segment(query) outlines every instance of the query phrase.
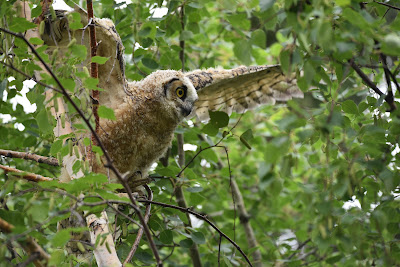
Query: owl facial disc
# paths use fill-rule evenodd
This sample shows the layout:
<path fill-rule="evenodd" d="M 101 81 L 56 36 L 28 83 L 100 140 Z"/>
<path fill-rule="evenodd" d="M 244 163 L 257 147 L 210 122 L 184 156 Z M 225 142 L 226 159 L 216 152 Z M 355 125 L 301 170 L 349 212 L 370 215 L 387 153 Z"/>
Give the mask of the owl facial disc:
<path fill-rule="evenodd" d="M 185 77 L 181 76 L 179 77 L 175 77 L 168 81 L 164 86 L 164 94 L 169 100 L 174 102 L 177 108 L 178 114 L 177 114 L 179 119 L 183 119 L 183 118 L 188 116 L 192 111 L 194 107 L 194 103 L 198 98 L 197 93 L 189 79 Z"/>

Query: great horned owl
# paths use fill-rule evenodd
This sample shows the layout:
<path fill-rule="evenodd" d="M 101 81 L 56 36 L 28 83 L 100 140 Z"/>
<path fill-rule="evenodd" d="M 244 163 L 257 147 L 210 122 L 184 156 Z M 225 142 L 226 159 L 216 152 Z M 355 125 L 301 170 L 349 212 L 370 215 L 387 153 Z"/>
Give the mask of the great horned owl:
<path fill-rule="evenodd" d="M 133 174 L 139 171 L 144 175 L 152 164 L 165 153 L 173 138 L 175 128 L 185 117 L 195 116 L 202 121 L 207 120 L 209 111 L 222 110 L 228 113 L 235 112 L 242 113 L 249 109 L 253 109 L 262 104 L 273 104 L 277 101 L 286 101 L 296 97 L 303 97 L 303 93 L 299 90 L 293 81 L 284 75 L 278 65 L 268 66 L 241 67 L 229 70 L 217 69 L 198 70 L 187 73 L 171 70 L 162 70 L 154 72 L 141 81 L 127 84 L 127 90 L 115 109 L 116 121 L 102 120 L 100 134 L 101 139 L 116 166 L 121 173 L 129 173 Z"/>
<path fill-rule="evenodd" d="M 123 60 L 123 47 L 122 42 L 111 20 L 95 18 L 96 34 L 100 44 L 97 50 L 98 55 L 112 59 L 103 65 L 99 65 L 99 86 L 105 90 L 100 92 L 100 104 L 113 109 L 116 116 L 116 121 L 101 119 L 99 134 L 101 140 L 119 171 L 131 175 L 140 172 L 144 178 L 150 166 L 164 154 L 171 142 L 175 128 L 186 117 L 196 116 L 200 121 L 207 121 L 210 111 L 221 110 L 229 114 L 233 112 L 242 113 L 263 104 L 273 104 L 277 101 L 287 101 L 294 97 L 303 97 L 303 93 L 297 88 L 294 78 L 285 76 L 279 65 L 265 66 L 239 67 L 231 70 L 217 69 L 197 70 L 187 73 L 171 70 L 160 70 L 151 74 L 141 81 L 128 83 L 125 77 L 125 66 Z M 45 31 L 42 37 L 49 47 L 57 47 L 63 51 L 68 49 L 71 36 L 64 13 L 60 13 L 61 15 L 47 21 L 49 32 Z M 89 43 L 87 30 L 81 29 L 73 32 L 75 38 L 85 44 Z M 84 26 L 88 23 L 85 11 L 76 6 L 76 11 L 81 14 L 81 22 Z M 99 170 L 107 174 L 106 168 Z M 115 181 L 115 177 L 110 173 L 111 179 Z M 77 159 L 71 158 L 71 162 Z M 63 164 L 69 166 L 73 164 Z"/>

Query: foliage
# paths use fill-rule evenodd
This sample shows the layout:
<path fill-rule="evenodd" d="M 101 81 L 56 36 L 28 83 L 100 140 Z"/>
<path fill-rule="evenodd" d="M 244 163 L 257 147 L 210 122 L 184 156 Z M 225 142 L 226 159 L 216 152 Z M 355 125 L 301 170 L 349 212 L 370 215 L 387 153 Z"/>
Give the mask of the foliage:
<path fill-rule="evenodd" d="M 157 69 L 182 69 L 180 40 L 185 42 L 185 70 L 220 66 L 229 68 L 242 64 L 280 64 L 286 73 L 296 72 L 299 87 L 306 93 L 304 100 L 291 101 L 285 105 L 267 106 L 243 115 L 233 114 L 226 124 L 226 115 L 215 113 L 208 125 L 186 122 L 176 131 L 184 134 L 185 144 L 191 144 L 195 151 L 187 150 L 185 156 L 188 163 L 201 149 L 214 145 L 223 138 L 219 146 L 227 146 L 229 162 L 225 150 L 218 147 L 204 150 L 191 163 L 180 178 L 175 177 L 180 169 L 176 161 L 177 143 L 173 141 L 168 168 L 158 164 L 153 175 L 171 177 L 166 179 L 157 178 L 150 184 L 156 201 L 176 204 L 173 194 L 175 185 L 182 184 L 188 205 L 204 214 L 232 239 L 250 256 L 255 251 L 248 249 L 247 238 L 238 218 L 230 190 L 230 170 L 240 187 L 261 252 L 263 265 L 364 266 L 400 266 L 399 151 L 399 109 L 391 111 L 387 101 L 369 89 L 351 65 L 353 61 L 384 92 L 391 90 L 399 97 L 394 78 L 399 78 L 400 28 L 399 10 L 372 1 L 348 0 L 291 0 L 149 1 L 117 4 L 110 0 L 94 1 L 95 16 L 112 18 L 124 43 L 127 64 L 126 71 L 129 80 L 138 80 Z M 72 231 L 79 232 L 83 229 L 68 229 L 57 233 L 57 222 L 68 217 L 73 209 L 99 213 L 105 206 L 76 206 L 76 199 L 58 193 L 57 187 L 76 197 L 97 195 L 105 199 L 118 199 L 114 192 L 118 185 L 108 184 L 105 178 L 92 174 L 68 184 L 52 182 L 30 183 L 3 173 L 0 179 L 1 217 L 16 227 L 12 234 L 1 234 L 0 263 L 14 255 L 6 249 L 7 240 L 22 240 L 31 235 L 51 256 L 51 265 L 59 265 L 73 259 L 64 249 Z M 2 115 L 0 129 L 0 148 L 58 157 L 71 153 L 72 135 L 66 145 L 52 136 L 55 121 L 45 107 L 44 88 L 37 84 L 26 93 L 29 101 L 36 104 L 36 111 L 28 114 L 16 101 L 21 93 L 26 77 L 2 65 L 0 75 L 0 108 Z M 219 235 L 207 224 L 197 220 L 195 227 L 185 227 L 188 218 L 180 211 L 153 205 L 149 224 L 166 267 L 191 265 L 189 250 L 193 243 L 198 244 L 204 266 L 217 266 Z M 97 84 L 84 72 L 73 67 L 87 57 L 86 47 L 78 44 L 70 44 L 70 55 L 62 59 L 63 63 L 56 71 L 64 86 L 74 93 L 76 79 L 83 80 L 85 88 L 93 88 Z M 28 48 L 20 39 L 1 33 L 0 61 L 8 63 L 11 57 L 13 66 L 30 75 L 38 69 Z M 118 229 L 116 245 L 119 256 L 124 260 L 134 241 L 138 227 L 122 216 L 115 220 Z M 12 4 L 16 1 L 2 1 L 0 9 L 1 26 L 19 33 L 36 26 L 16 16 Z M 55 178 L 59 176 L 59 168 L 23 160 L 1 157 L 1 163 L 22 170 Z M 244 258 L 224 239 L 221 245 L 221 265 L 232 266 L 245 265 Z M 155 264 L 148 243 L 144 238 L 132 262 L 136 265 Z M 37 50 L 51 65 L 55 66 L 56 53 L 47 55 L 43 46 Z M 387 60 L 392 82 L 386 84 L 383 59 Z M 39 1 L 32 1 L 34 17 L 41 13 Z M 28 258 L 17 248 L 19 256 L 12 260 L 13 265 Z M 134 217 L 134 211 L 127 206 L 121 206 L 122 213 Z M 112 117 L 113 113 L 105 107 L 100 114 L 104 117 Z M 162 17 L 153 16 L 160 7 L 168 12 Z M 70 27 L 83 27 L 71 15 Z M 86 100 L 75 95 L 74 100 L 79 105 L 85 105 Z M 43 82 L 56 86 L 52 77 L 44 77 Z M 397 0 L 384 3 L 399 7 Z M 87 198 L 86 202 L 100 201 L 98 198 Z M 184 7 L 183 20 L 179 11 Z M 87 128 L 77 124 L 76 129 Z M 39 44 L 41 40 L 30 40 Z"/>

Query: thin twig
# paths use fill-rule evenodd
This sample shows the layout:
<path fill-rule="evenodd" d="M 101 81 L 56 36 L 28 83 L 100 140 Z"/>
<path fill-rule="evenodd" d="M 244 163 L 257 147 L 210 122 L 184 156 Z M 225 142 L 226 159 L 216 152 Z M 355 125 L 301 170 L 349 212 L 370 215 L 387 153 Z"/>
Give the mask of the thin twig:
<path fill-rule="evenodd" d="M 6 173 L 10 172 L 11 173 L 15 173 L 16 178 L 17 177 L 20 177 L 30 181 L 38 182 L 47 181 L 52 181 L 53 179 L 48 177 L 42 176 L 37 174 L 31 173 L 26 172 L 15 168 L 9 167 L 2 165 L 0 165 L 0 169 L 3 169 Z"/>
<path fill-rule="evenodd" d="M 222 235 L 219 236 L 218 249 L 218 267 L 220 266 L 220 262 L 221 248 L 222 239 Z"/>
<path fill-rule="evenodd" d="M 136 238 L 129 253 L 127 257 L 123 263 L 123 267 L 124 266 L 131 261 L 138 247 L 143 234 L 143 228 L 140 228 L 138 231 Z M 144 185 L 144 186 L 147 192 L 147 199 L 151 201 L 153 200 L 153 194 L 151 190 L 147 184 Z M 145 214 L 145 218 L 146 222 L 147 223 L 150 217 L 151 205 L 152 204 L 148 204 L 146 208 Z"/>
<path fill-rule="evenodd" d="M 34 76 L 31 76 L 14 67 L 13 65 L 10 65 L 1 61 L 0 62 L 0 63 L 7 67 L 12 69 L 22 75 L 29 79 L 33 80 L 35 82 L 44 87 L 46 87 L 55 91 L 62 94 L 62 93 L 63 92 L 56 88 L 46 84 L 42 82 L 37 80 Z"/>
<path fill-rule="evenodd" d="M 288 258 L 289 260 L 293 258 L 299 251 L 301 249 L 309 242 L 312 240 L 310 238 L 308 239 L 303 242 L 299 244 L 295 252 L 292 253 Z"/>
<path fill-rule="evenodd" d="M 362 4 L 369 4 L 374 3 L 378 4 L 394 9 L 398 11 L 400 11 L 400 8 L 386 3 L 373 1 L 374 2 L 362 2 Z"/>
<path fill-rule="evenodd" d="M 201 214 L 193 211 L 189 208 L 182 208 L 178 206 L 173 205 L 154 201 L 144 200 L 140 199 L 137 201 L 144 203 L 149 203 L 163 207 L 176 209 L 183 212 L 188 213 L 189 213 L 206 222 L 215 230 L 222 236 L 230 242 L 241 254 L 245 259 L 249 266 L 253 266 L 250 261 L 246 255 L 242 250 L 239 245 L 238 245 L 230 238 L 224 233 L 213 223 L 204 215 Z"/>
<path fill-rule="evenodd" d="M 3 156 L 13 158 L 18 158 L 35 161 L 39 163 L 43 163 L 54 166 L 59 166 L 58 161 L 56 158 L 51 157 L 47 157 L 27 152 L 19 152 L 15 151 L 7 150 L 0 149 L 0 155 Z"/>

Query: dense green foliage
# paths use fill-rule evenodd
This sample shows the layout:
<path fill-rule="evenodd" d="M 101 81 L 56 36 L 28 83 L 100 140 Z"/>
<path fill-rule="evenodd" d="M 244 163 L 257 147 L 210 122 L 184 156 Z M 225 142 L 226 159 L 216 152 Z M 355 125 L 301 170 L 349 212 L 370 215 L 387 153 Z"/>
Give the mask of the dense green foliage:
<path fill-rule="evenodd" d="M 297 73 L 298 86 L 305 92 L 305 98 L 282 105 L 268 106 L 240 115 L 234 114 L 227 120 L 223 114 L 216 114 L 208 125 L 185 123 L 176 131 L 184 134 L 185 143 L 196 146 L 196 151 L 185 151 L 186 162 L 190 161 L 200 149 L 214 145 L 224 137 L 219 145 L 227 148 L 228 154 L 220 147 L 204 150 L 185 171 L 182 178 L 174 178 L 180 169 L 177 163 L 177 143 L 173 141 L 168 168 L 159 164 L 152 175 L 172 178 L 156 179 L 150 185 L 156 201 L 175 204 L 174 186 L 182 184 L 188 205 L 205 215 L 239 245 L 250 258 L 255 249 L 249 250 L 245 233 L 235 210 L 230 187 L 230 178 L 234 178 L 239 185 L 262 256 L 264 266 L 400 266 L 399 145 L 400 124 L 399 109 L 391 111 L 387 101 L 369 88 L 350 64 L 354 62 L 384 93 L 388 92 L 387 76 L 392 80 L 388 87 L 399 98 L 394 79 L 399 80 L 400 30 L 399 10 L 370 1 L 352 0 L 288 0 L 152 1 L 115 4 L 113 0 L 94 1 L 95 16 L 112 19 L 124 43 L 127 63 L 126 72 L 128 80 L 137 80 L 157 69 L 182 69 L 180 40 L 185 44 L 185 70 L 219 66 L 230 68 L 239 65 L 259 65 L 280 63 L 286 73 Z M 12 234 L 0 234 L 0 263 L 13 256 L 6 248 L 6 241 L 22 232 L 21 240 L 31 235 L 52 257 L 50 263 L 61 266 L 70 256 L 63 249 L 70 238 L 70 230 L 56 231 L 57 221 L 69 217 L 71 209 L 98 211 L 105 207 L 74 207 L 75 200 L 54 191 L 59 186 L 72 195 L 98 195 L 112 200 L 115 186 L 105 184 L 103 178 L 91 174 L 70 184 L 60 185 L 54 182 L 32 183 L 2 173 L 0 177 L 0 217 L 17 227 Z M 45 107 L 43 89 L 37 85 L 26 95 L 38 107 L 34 113 L 25 113 L 22 106 L 14 104 L 26 77 L 0 65 L 0 114 L 10 114 L 11 120 L 0 117 L 0 148 L 58 157 L 71 153 L 69 145 L 55 139 L 52 132 L 55 122 Z M 189 248 L 194 242 L 198 244 L 203 266 L 217 266 L 219 235 L 205 222 L 193 228 L 184 227 L 187 218 L 183 212 L 153 205 L 149 225 L 153 233 L 165 266 L 191 266 Z M 33 58 L 23 41 L 1 33 L 0 59 L 31 75 L 38 68 L 27 58 Z M 59 175 L 59 168 L 24 160 L 1 157 L 0 164 L 54 178 Z M 117 225 L 121 229 L 116 242 L 118 254 L 124 259 L 133 243 L 138 227 L 119 215 Z M 15 16 L 11 1 L 2 1 L 0 8 L 1 26 L 17 32 L 22 32 L 35 25 Z M 221 245 L 221 266 L 246 266 L 245 260 L 224 238 Z M 65 67 L 56 73 L 68 79 L 74 65 L 87 55 L 80 45 L 72 45 L 70 57 L 65 59 Z M 154 258 L 144 237 L 133 261 L 134 265 L 154 264 Z M 161 7 L 169 11 L 164 17 L 153 17 L 154 11 Z M 76 76 L 86 79 L 86 87 L 93 86 L 93 81 L 77 71 Z M 18 250 L 22 258 L 14 258 L 11 263 L 16 264 L 28 257 Z M 385 76 L 382 59 L 386 60 L 390 75 Z M 400 7 L 398 1 L 392 0 L 386 4 Z M 42 9 L 38 6 L 32 10 L 35 17 Z M 126 207 L 122 212 L 132 215 L 134 211 Z M 54 59 L 50 54 L 47 58 L 50 65 Z M 45 46 L 38 50 L 44 56 Z M 110 116 L 105 109 L 103 116 Z M 70 27 L 74 27 L 72 15 Z M 49 77 L 46 82 L 54 84 Z"/>

